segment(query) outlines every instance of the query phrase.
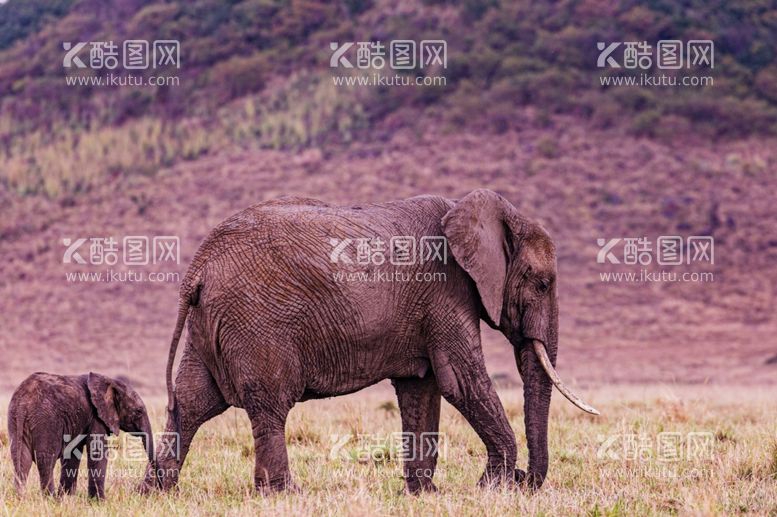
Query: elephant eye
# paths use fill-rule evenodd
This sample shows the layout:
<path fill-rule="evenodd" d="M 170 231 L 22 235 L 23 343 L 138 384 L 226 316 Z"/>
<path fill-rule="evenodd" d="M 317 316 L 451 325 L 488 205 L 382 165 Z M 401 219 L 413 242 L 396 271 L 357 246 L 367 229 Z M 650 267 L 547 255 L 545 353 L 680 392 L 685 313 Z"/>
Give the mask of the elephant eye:
<path fill-rule="evenodd" d="M 547 292 L 550 286 L 550 281 L 547 279 L 541 279 L 538 281 L 537 290 L 542 293 L 543 293 Z"/>

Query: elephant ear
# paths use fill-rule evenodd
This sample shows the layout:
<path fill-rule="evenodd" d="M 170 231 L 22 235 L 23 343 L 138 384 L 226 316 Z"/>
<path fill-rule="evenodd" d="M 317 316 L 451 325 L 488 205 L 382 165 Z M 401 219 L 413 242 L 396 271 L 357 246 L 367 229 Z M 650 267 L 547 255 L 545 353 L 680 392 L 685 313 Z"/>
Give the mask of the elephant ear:
<path fill-rule="evenodd" d="M 91 401 L 95 407 L 99 418 L 114 435 L 119 435 L 119 417 L 116 406 L 116 402 L 117 393 L 115 383 L 110 379 L 102 375 L 90 372 L 87 383 Z"/>
<path fill-rule="evenodd" d="M 496 193 L 485 189 L 480 189 L 472 192 L 460 200 L 442 219 L 442 227 L 453 255 L 458 263 L 475 282 L 482 303 L 491 321 L 498 327 L 501 317 L 508 260 L 508 233 L 505 218 L 507 201 Z"/>

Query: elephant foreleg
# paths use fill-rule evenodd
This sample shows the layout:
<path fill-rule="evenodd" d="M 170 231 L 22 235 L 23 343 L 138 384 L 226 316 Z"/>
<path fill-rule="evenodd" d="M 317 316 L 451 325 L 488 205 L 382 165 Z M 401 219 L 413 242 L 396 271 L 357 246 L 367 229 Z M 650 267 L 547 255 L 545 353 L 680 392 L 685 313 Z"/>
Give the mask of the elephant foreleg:
<path fill-rule="evenodd" d="M 146 484 L 152 484 L 151 477 L 156 476 L 158 486 L 167 491 L 176 485 L 183 464 L 194 436 L 201 425 L 212 418 L 224 412 L 229 406 L 223 397 L 215 381 L 207 368 L 197 356 L 187 347 L 182 357 L 175 382 L 175 399 L 176 403 L 174 415 L 168 414 L 164 435 L 158 440 L 156 460 L 152 473 L 146 473 Z"/>
<path fill-rule="evenodd" d="M 104 433 L 97 433 L 93 432 L 90 436 L 89 440 L 87 461 L 88 469 L 88 494 L 90 498 L 104 499 L 104 493 L 108 459 L 106 445 L 106 438 Z"/>
<path fill-rule="evenodd" d="M 403 440 L 403 472 L 408 493 L 416 493 L 423 491 L 436 491 L 433 478 L 436 467 L 440 443 L 439 426 L 441 395 L 434 376 L 429 372 L 424 378 L 401 378 L 392 380 L 396 393 L 402 421 Z"/>
<path fill-rule="evenodd" d="M 434 350 L 432 364 L 443 397 L 457 409 L 465 418 L 485 444 L 488 456 L 486 467 L 479 484 L 488 486 L 497 483 L 513 483 L 515 476 L 514 472 L 517 456 L 517 449 L 514 434 L 486 370 L 479 342 L 476 348 L 462 343 L 452 343 Z"/>

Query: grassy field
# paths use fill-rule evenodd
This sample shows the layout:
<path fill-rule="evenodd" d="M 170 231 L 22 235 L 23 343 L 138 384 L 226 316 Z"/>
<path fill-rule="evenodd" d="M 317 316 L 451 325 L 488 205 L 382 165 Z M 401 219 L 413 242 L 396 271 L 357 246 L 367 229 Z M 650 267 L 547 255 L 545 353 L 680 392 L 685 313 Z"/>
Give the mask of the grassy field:
<path fill-rule="evenodd" d="M 293 474 L 302 491 L 298 494 L 284 494 L 267 498 L 252 493 L 253 454 L 249 423 L 241 411 L 231 410 L 203 427 L 195 440 L 176 493 L 141 496 L 135 491 L 144 463 L 117 459 L 111 463 L 105 503 L 88 501 L 83 461 L 78 496 L 57 500 L 40 495 L 34 469 L 24 497 L 14 494 L 6 430 L 1 433 L 0 498 L 4 515 L 85 515 L 120 514 L 147 515 L 276 514 L 313 515 L 494 515 L 517 514 L 550 515 L 630 515 L 673 514 L 686 515 L 777 514 L 777 413 L 774 390 L 751 388 L 654 386 L 599 389 L 585 394 L 604 414 L 596 419 L 577 411 L 555 394 L 550 427 L 550 477 L 539 493 L 529 494 L 519 490 L 480 490 L 475 486 L 485 461 L 483 445 L 465 421 L 449 405 L 444 405 L 441 428 L 446 442 L 435 480 L 441 492 L 414 497 L 401 494 L 403 483 L 390 434 L 401 429 L 391 390 L 381 387 L 348 397 L 302 404 L 293 410 L 286 430 Z M 520 392 L 511 390 L 500 393 L 519 442 L 519 466 L 526 467 Z M 164 403 L 161 399 L 150 399 L 155 426 L 161 429 Z M 333 445 L 347 439 L 347 443 L 333 453 Z M 678 436 L 677 449 L 666 445 Z"/>

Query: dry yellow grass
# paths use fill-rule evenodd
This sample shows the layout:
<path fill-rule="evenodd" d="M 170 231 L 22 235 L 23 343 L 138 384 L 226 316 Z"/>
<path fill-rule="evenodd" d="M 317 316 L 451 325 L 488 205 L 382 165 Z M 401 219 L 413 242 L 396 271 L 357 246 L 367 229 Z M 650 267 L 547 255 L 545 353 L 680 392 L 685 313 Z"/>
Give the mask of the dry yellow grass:
<path fill-rule="evenodd" d="M 302 404 L 293 410 L 287 428 L 292 473 L 302 490 L 300 494 L 283 494 L 266 498 L 254 493 L 252 486 L 253 453 L 250 427 L 242 411 L 231 410 L 203 427 L 195 440 L 176 493 L 142 496 L 134 492 L 144 464 L 113 460 L 104 503 L 88 501 L 83 471 L 77 496 L 57 500 L 40 495 L 34 469 L 25 495 L 18 497 L 13 491 L 7 433 L 0 440 L 0 497 L 5 515 L 151 515 L 278 514 L 301 515 L 588 515 L 686 515 L 777 514 L 777 412 L 774 389 L 703 387 L 613 387 L 585 393 L 604 413 L 599 419 L 579 413 L 560 397 L 554 397 L 550 429 L 551 475 L 541 491 L 532 495 L 519 490 L 481 490 L 475 486 L 485 461 L 483 445 L 463 419 L 449 405 L 444 405 L 441 429 L 449 442 L 435 479 L 441 492 L 414 497 L 403 495 L 399 464 L 387 448 L 378 453 L 368 437 L 352 438 L 364 434 L 384 439 L 401 428 L 390 388 L 380 387 L 348 397 Z M 680 433 L 683 448 L 693 432 L 711 433 L 709 454 L 680 454 L 678 461 L 669 461 L 658 445 L 660 433 Z M 518 437 L 521 467 L 526 465 L 520 392 L 512 390 L 500 393 Z M 155 427 L 161 429 L 164 400 L 150 399 Z M 334 435 L 352 437 L 334 460 L 330 456 Z M 627 436 L 639 441 L 642 459 L 628 459 Z M 601 446 L 614 436 L 614 446 Z"/>
<path fill-rule="evenodd" d="M 0 158 L 4 165 L 0 178 L 19 193 L 42 193 L 54 197 L 64 193 L 80 192 L 111 175 L 132 173 L 137 174 L 152 174 L 161 168 L 183 159 L 194 159 L 207 152 L 211 147 L 224 143 L 211 135 L 207 128 L 193 123 L 167 124 L 157 119 L 147 117 L 131 121 L 123 126 L 113 126 L 71 131 L 60 128 L 51 134 L 38 131 L 26 136 L 16 143 L 12 150 Z"/>
<path fill-rule="evenodd" d="M 117 126 L 73 127 L 60 123 L 47 131 L 39 130 L 17 137 L 4 152 L 0 151 L 0 184 L 4 183 L 19 194 L 41 193 L 54 198 L 66 194 L 82 192 L 114 176 L 139 174 L 152 175 L 161 169 L 186 160 L 194 160 L 208 153 L 236 147 L 302 148 L 321 143 L 328 137 L 351 141 L 355 132 L 366 127 L 366 116 L 362 107 L 364 93 L 352 88 L 337 88 L 321 74 L 293 76 L 286 87 L 270 95 L 247 97 L 221 108 L 210 118 L 197 117 L 171 122 L 149 116 L 138 118 Z M 14 123 L 9 117 L 0 116 L 0 135 Z"/>

